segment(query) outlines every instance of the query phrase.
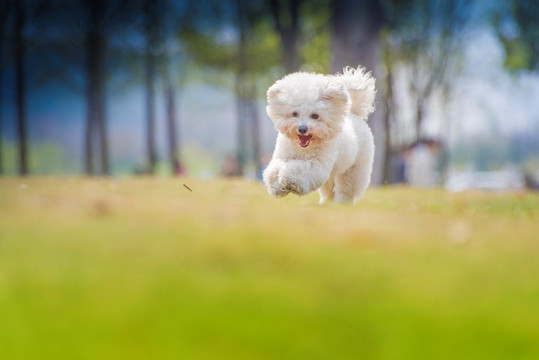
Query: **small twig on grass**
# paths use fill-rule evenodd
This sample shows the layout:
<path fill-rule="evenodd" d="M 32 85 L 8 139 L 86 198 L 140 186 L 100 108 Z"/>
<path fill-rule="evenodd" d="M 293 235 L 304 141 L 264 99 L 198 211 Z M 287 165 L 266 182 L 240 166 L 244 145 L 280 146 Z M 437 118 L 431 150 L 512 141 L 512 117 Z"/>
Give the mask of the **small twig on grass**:
<path fill-rule="evenodd" d="M 192 192 L 192 189 L 190 188 L 185 184 L 182 185 L 191 192 Z"/>

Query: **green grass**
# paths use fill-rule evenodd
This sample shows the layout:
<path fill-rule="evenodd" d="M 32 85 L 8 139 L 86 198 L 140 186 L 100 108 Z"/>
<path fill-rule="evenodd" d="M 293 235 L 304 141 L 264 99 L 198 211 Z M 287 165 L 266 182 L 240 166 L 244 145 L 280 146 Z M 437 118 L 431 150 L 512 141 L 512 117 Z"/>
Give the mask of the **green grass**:
<path fill-rule="evenodd" d="M 539 195 L 528 193 L 495 194 L 475 192 L 454 194 L 438 190 L 424 190 L 394 187 L 370 189 L 356 206 L 317 205 L 318 194 L 277 200 L 270 197 L 260 184 L 232 180 L 204 181 L 189 179 L 7 179 L 0 179 L 0 359 L 464 359 L 539 359 Z"/>

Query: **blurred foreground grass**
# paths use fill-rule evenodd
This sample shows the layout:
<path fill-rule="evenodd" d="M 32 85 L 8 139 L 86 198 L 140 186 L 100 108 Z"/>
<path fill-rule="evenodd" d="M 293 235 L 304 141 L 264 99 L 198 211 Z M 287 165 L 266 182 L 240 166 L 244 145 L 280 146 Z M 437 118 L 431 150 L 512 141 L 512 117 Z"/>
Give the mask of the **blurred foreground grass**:
<path fill-rule="evenodd" d="M 317 205 L 318 195 L 272 200 L 260 184 L 229 180 L 207 182 L 190 179 L 0 179 L 0 359 L 452 359 L 539 359 L 539 195 L 531 194 L 448 193 L 443 191 L 400 188 L 372 188 L 357 206 Z"/>

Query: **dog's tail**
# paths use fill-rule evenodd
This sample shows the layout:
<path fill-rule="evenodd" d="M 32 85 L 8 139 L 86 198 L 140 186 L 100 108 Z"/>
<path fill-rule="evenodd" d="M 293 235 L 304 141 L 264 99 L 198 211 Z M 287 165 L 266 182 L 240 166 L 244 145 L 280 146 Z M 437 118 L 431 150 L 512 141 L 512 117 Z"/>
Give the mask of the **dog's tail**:
<path fill-rule="evenodd" d="M 376 90 L 375 89 L 375 79 L 365 69 L 359 66 L 356 69 L 349 67 L 344 68 L 342 74 L 338 74 L 336 75 L 345 85 L 349 93 L 351 104 L 350 112 L 365 120 L 367 120 L 368 115 L 374 111 L 374 102 Z"/>

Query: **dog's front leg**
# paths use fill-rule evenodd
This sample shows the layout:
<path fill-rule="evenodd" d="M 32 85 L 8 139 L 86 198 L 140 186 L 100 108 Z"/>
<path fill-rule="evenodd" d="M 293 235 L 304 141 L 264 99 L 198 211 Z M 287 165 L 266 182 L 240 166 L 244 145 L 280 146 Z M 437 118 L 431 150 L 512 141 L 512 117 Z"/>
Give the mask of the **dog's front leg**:
<path fill-rule="evenodd" d="M 330 169 L 322 164 L 312 160 L 289 160 L 284 165 L 279 174 L 279 182 L 286 190 L 300 195 L 304 195 L 317 189 L 327 181 L 330 175 Z"/>
<path fill-rule="evenodd" d="M 270 195 L 277 197 L 283 197 L 287 195 L 290 190 L 285 189 L 279 181 L 279 175 L 280 171 L 284 166 L 284 161 L 279 159 L 272 159 L 266 168 L 263 173 L 263 181 L 267 188 Z"/>

